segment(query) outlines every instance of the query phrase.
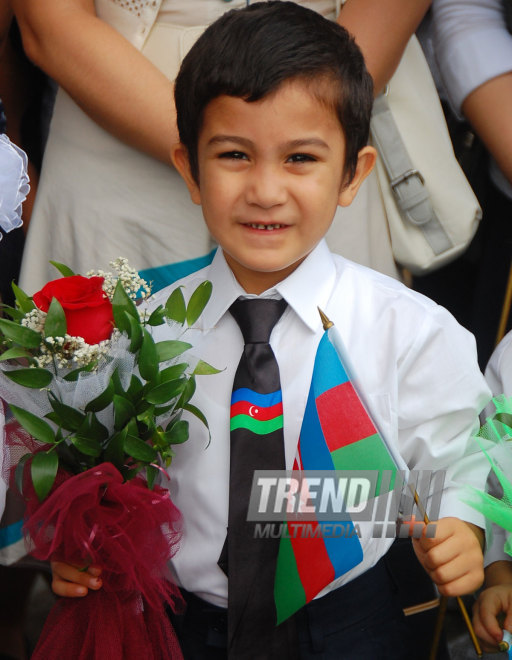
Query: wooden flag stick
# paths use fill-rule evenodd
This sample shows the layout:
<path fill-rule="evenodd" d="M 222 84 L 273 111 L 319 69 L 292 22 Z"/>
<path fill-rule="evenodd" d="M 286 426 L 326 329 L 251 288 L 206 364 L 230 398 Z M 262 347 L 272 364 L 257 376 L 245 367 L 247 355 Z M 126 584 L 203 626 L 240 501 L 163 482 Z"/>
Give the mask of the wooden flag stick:
<path fill-rule="evenodd" d="M 511 263 L 507 285 L 503 303 L 499 325 L 496 340 L 496 346 L 504 336 L 506 332 L 507 324 L 511 309 L 512 303 L 512 261 Z"/>
<path fill-rule="evenodd" d="M 445 616 L 447 604 L 447 596 L 441 596 L 438 614 L 434 631 L 429 660 L 435 660 Z M 457 595 L 456 599 L 478 658 L 482 658 L 482 651 L 477 638 L 471 621 L 464 603 L 461 597 Z M 427 526 L 430 522 L 426 512 L 419 498 L 417 491 L 414 489 L 413 497 L 415 502 L 423 517 L 424 522 Z"/>

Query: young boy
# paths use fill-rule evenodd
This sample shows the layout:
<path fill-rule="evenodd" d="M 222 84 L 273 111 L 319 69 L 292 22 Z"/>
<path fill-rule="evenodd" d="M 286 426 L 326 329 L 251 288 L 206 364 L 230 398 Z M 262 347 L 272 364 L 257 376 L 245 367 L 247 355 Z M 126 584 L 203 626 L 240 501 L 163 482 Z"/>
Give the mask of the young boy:
<path fill-rule="evenodd" d="M 323 333 L 317 307 L 325 311 L 341 334 L 365 396 L 370 403 L 380 429 L 411 469 L 447 471 L 436 537 L 414 540 L 418 558 L 444 595 L 464 594 L 477 588 L 483 579 L 479 524 L 480 516 L 459 501 L 458 479 L 482 489 L 488 469 L 478 452 L 470 456 L 469 437 L 490 394 L 477 366 L 474 341 L 445 310 L 390 279 L 330 253 L 323 239 L 337 206 L 349 206 L 375 162 L 375 150 L 367 145 L 373 88 L 358 47 L 343 29 L 292 2 L 267 2 L 225 15 L 208 29 L 185 58 L 175 88 L 181 142 L 172 148 L 173 162 L 187 183 L 193 202 L 201 205 L 207 226 L 220 246 L 211 265 L 179 282 L 186 292 L 207 278 L 213 283 L 213 296 L 190 339 L 196 353 L 223 370 L 219 375 L 198 381 L 194 402 L 208 418 L 210 433 L 192 418 L 190 440 L 178 448 L 170 471 L 173 498 L 184 517 L 184 538 L 172 566 L 190 604 L 181 632 L 185 658 L 226 658 L 225 620 L 228 580 L 218 564 L 227 534 L 230 470 L 230 401 L 234 378 L 245 341 L 229 308 L 238 298 L 284 299 L 287 305 L 269 340 L 279 366 L 282 393 L 286 466 L 291 469 L 295 457 L 318 345 Z M 293 617 L 286 649 L 292 658 L 413 658 L 392 583 L 382 561 L 393 540 L 362 537 L 363 561 L 332 583 Z M 95 568 L 84 574 L 61 563 L 54 565 L 54 590 L 61 595 L 81 595 L 102 585 Z M 271 642 L 254 639 L 244 650 L 229 650 L 230 658 L 284 658 L 284 650 L 271 651 Z M 170 293 L 164 290 L 156 296 L 155 306 Z"/>

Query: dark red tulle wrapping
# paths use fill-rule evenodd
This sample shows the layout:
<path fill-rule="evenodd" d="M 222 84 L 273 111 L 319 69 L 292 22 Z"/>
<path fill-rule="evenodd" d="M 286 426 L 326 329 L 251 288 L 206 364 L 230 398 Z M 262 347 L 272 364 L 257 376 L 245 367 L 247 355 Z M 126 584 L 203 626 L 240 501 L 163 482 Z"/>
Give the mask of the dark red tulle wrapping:
<path fill-rule="evenodd" d="M 102 567 L 103 588 L 80 599 L 62 598 L 56 603 L 48 618 L 32 660 L 148 660 L 181 659 L 182 655 L 174 632 L 165 611 L 165 603 L 175 608 L 181 604 L 179 591 L 170 578 L 168 562 L 178 547 L 180 515 L 166 490 L 157 486 L 151 491 L 141 477 L 124 483 L 120 473 L 112 464 L 104 463 L 81 474 L 72 476 L 58 474 L 58 482 L 48 497 L 40 504 L 35 495 L 29 496 L 24 531 L 31 544 L 31 554 L 40 560 L 59 559 L 75 565 L 95 564 Z"/>

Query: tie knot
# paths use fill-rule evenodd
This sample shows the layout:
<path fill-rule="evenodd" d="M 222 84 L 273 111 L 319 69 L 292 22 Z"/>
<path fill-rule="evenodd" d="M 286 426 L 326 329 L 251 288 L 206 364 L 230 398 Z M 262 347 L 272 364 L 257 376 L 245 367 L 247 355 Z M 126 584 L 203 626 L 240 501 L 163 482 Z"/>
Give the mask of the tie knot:
<path fill-rule="evenodd" d="M 287 305 L 286 300 L 264 299 L 239 299 L 232 304 L 229 311 L 237 322 L 243 335 L 245 344 L 260 343 L 268 343 L 273 328 L 283 313 Z"/>

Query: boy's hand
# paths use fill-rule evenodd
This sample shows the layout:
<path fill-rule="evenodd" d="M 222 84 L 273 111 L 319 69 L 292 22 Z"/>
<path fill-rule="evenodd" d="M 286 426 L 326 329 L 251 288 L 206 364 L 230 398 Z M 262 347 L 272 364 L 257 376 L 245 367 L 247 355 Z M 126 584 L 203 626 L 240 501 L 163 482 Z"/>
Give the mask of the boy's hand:
<path fill-rule="evenodd" d="M 497 651 L 497 647 L 503 636 L 503 631 L 497 617 L 502 613 L 506 614 L 502 627 L 508 630 L 512 630 L 512 584 L 489 587 L 481 592 L 473 607 L 473 623 L 475 632 L 482 642 L 483 649 L 488 652 Z"/>
<path fill-rule="evenodd" d="M 413 547 L 420 562 L 432 580 L 437 586 L 441 594 L 447 596 L 458 596 L 470 593 L 480 587 L 484 579 L 482 547 L 483 533 L 479 528 L 455 518 L 444 518 L 436 521 L 436 533 L 434 539 L 423 536 L 419 539 L 413 539 Z"/>
<path fill-rule="evenodd" d="M 496 651 L 499 643 L 502 639 L 502 628 L 512 631 L 512 560 L 499 560 L 486 567 L 485 572 L 486 589 L 482 591 L 473 607 L 473 621 L 475 632 L 482 641 L 484 650 L 489 651 Z"/>
<path fill-rule="evenodd" d="M 63 562 L 57 561 L 51 562 L 52 574 L 52 589 L 55 594 L 59 596 L 70 597 L 82 597 L 86 595 L 89 589 L 97 590 L 101 588 L 102 582 L 100 576 L 102 569 L 97 566 L 90 566 L 85 570 Z"/>

